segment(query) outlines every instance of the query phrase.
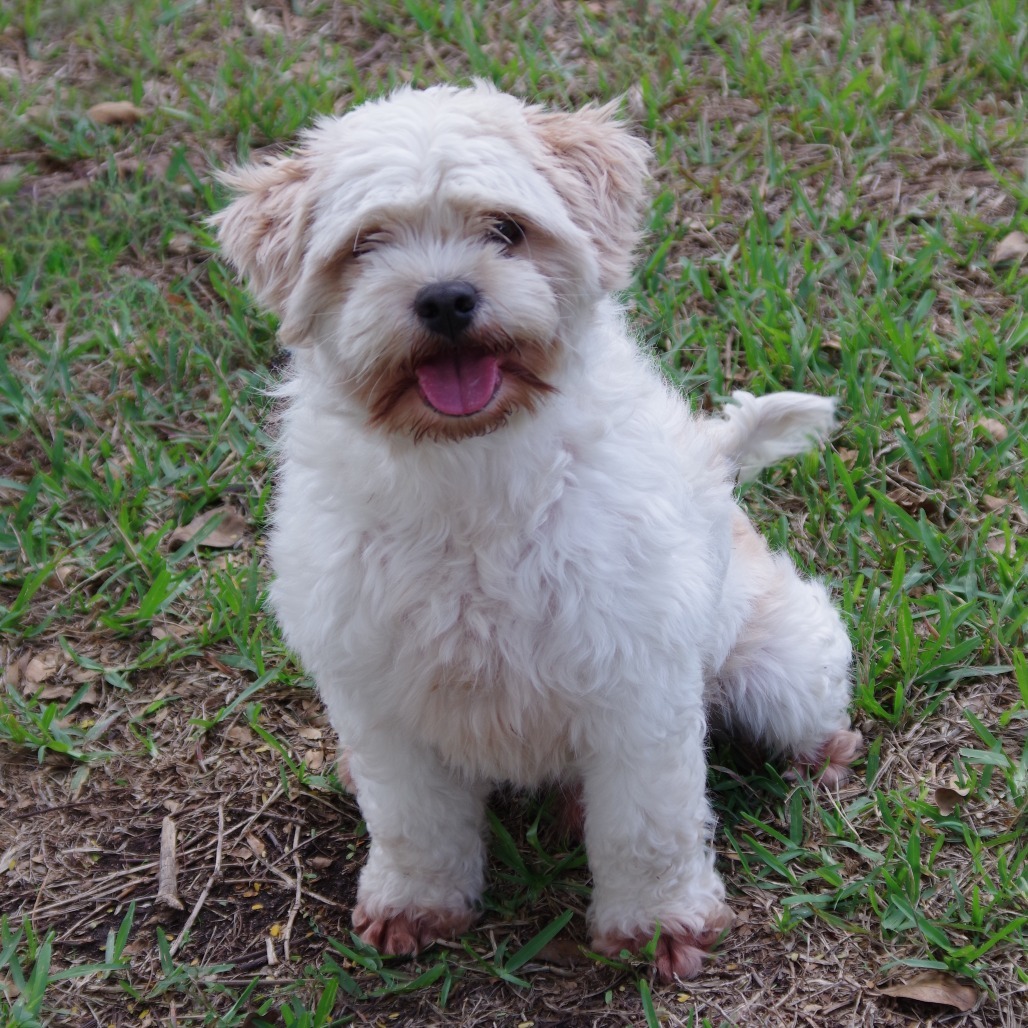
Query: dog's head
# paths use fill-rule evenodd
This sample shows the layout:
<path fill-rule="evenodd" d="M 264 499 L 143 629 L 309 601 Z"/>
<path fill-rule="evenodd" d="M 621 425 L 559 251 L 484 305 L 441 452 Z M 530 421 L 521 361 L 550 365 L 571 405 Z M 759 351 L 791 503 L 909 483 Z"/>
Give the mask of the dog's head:
<path fill-rule="evenodd" d="M 532 410 L 554 386 L 571 347 L 603 293 L 625 286 L 637 237 L 648 149 L 619 123 L 611 106 L 568 113 L 544 111 L 483 85 L 472 88 L 405 89 L 336 118 L 325 118 L 304 134 L 296 152 L 224 175 L 238 197 L 214 219 L 223 251 L 247 279 L 258 300 L 281 316 L 281 340 L 291 347 L 316 346 L 323 352 L 345 402 L 357 403 L 373 426 L 421 439 L 456 440 L 494 430 L 518 410 Z"/>

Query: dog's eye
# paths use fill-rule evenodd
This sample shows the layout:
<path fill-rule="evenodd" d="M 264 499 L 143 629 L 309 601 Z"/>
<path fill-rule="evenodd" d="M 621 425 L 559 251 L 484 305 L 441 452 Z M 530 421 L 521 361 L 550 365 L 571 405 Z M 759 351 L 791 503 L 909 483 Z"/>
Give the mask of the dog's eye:
<path fill-rule="evenodd" d="M 365 255 L 370 252 L 385 241 L 385 235 L 381 230 L 362 231 L 354 240 L 351 252 L 354 257 L 360 257 Z"/>
<path fill-rule="evenodd" d="M 525 234 L 521 226 L 514 220 L 508 218 L 495 221 L 490 228 L 490 238 L 506 247 L 512 247 L 523 241 Z"/>

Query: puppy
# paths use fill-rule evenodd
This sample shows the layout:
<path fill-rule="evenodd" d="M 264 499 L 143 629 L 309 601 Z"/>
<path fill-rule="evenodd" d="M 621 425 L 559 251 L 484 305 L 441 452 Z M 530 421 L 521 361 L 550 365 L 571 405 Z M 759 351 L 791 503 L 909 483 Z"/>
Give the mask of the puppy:
<path fill-rule="evenodd" d="M 281 322 L 280 337 L 295 352 L 281 434 L 281 465 L 270 550 L 276 575 L 270 596 L 286 636 L 314 677 L 344 747 L 371 841 L 352 922 L 363 938 L 387 954 L 410 953 L 469 927 L 483 888 L 485 801 L 495 783 L 564 783 L 580 795 L 592 881 L 592 947 L 608 955 L 639 948 L 659 929 L 656 962 L 661 975 L 692 975 L 731 917 L 713 857 L 704 750 L 708 710 L 774 753 L 819 770 L 829 785 L 841 777 L 859 742 L 848 721 L 850 643 L 823 586 L 800 578 L 786 557 L 771 554 L 732 498 L 733 478 L 824 437 L 831 425 L 831 402 L 793 393 L 758 400 L 740 393 L 724 417 L 697 421 L 630 337 L 612 292 L 626 286 L 640 224 L 648 151 L 605 107 L 565 113 L 530 106 L 481 83 L 473 88 L 405 89 L 309 128 L 294 151 L 225 175 L 237 198 L 214 219 L 223 251 Z"/>

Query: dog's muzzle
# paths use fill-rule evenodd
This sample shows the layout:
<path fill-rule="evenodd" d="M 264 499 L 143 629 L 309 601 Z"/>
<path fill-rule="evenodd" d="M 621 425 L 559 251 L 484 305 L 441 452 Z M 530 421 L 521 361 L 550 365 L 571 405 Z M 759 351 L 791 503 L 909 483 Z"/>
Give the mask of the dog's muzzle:
<path fill-rule="evenodd" d="M 421 396 L 426 403 L 439 413 L 450 416 L 465 416 L 477 413 L 489 405 L 499 388 L 502 376 L 499 360 L 496 355 L 473 345 L 467 346 L 465 337 L 472 327 L 479 302 L 479 294 L 473 285 L 465 281 L 443 281 L 426 285 L 419 290 L 414 301 L 415 314 L 424 326 L 444 344 L 439 355 L 423 361 L 416 366 L 415 371 Z"/>

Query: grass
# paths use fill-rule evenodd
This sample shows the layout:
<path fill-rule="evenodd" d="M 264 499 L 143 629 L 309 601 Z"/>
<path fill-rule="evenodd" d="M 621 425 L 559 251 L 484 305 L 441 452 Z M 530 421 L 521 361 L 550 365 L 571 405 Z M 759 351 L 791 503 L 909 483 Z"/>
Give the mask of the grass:
<path fill-rule="evenodd" d="M 0 327 L 0 950 L 0 1023 L 285 1025 L 478 1023 L 655 1025 L 906 1024 L 915 1016 L 979 1026 L 1021 1024 L 1028 989 L 1028 666 L 1025 661 L 1028 353 L 1025 265 L 990 257 L 1001 238 L 1028 229 L 1025 20 L 1018 0 L 942 0 L 914 6 L 760 2 L 612 4 L 510 3 L 275 4 L 16 0 L 0 20 L 0 290 L 14 306 Z M 716 844 L 739 922 L 702 978 L 673 989 L 651 983 L 645 964 L 600 961 L 583 951 L 588 884 L 583 854 L 555 837 L 550 799 L 500 795 L 492 823 L 491 884 L 478 929 L 409 963 L 384 960 L 348 934 L 348 913 L 366 840 L 358 812 L 331 773 L 334 743 L 319 706 L 264 610 L 263 526 L 271 493 L 268 384 L 277 360 L 273 323 L 257 313 L 212 252 L 204 217 L 223 202 L 210 170 L 290 137 L 316 114 L 338 111 L 401 82 L 467 81 L 472 75 L 559 105 L 626 95 L 626 110 L 656 150 L 650 226 L 631 296 L 640 339 L 697 407 L 737 389 L 802 389 L 839 396 L 844 419 L 832 449 L 772 470 L 743 497 L 767 537 L 832 583 L 851 626 L 857 654 L 855 719 L 871 743 L 854 783 L 827 797 L 716 745 L 710 783 L 721 824 Z M 177 826 L 180 911 L 155 904 L 163 818 Z M 126 99 L 142 111 L 136 123 L 96 125 L 90 107 Z M 207 529 L 175 533 L 211 510 L 241 527 L 228 547 Z M 922 974 L 934 974 L 929 999 L 908 998 Z M 959 984 L 973 988 L 974 1010 L 952 1006 Z"/>

